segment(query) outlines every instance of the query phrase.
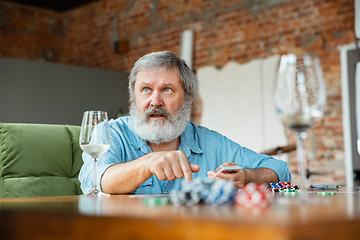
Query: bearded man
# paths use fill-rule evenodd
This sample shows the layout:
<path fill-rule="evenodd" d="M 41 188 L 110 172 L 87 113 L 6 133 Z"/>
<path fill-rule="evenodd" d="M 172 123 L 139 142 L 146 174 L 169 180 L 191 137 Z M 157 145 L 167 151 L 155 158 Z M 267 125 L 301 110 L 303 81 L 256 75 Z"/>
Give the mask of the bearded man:
<path fill-rule="evenodd" d="M 251 150 L 241 146 L 218 133 L 190 122 L 191 105 L 198 91 L 198 81 L 196 77 L 184 61 L 171 52 L 165 51 L 147 54 L 136 62 L 129 76 L 130 116 L 118 118 L 109 122 L 111 137 L 111 148 L 99 158 L 97 165 L 97 185 L 100 191 L 107 193 L 122 193 L 151 194 L 168 193 L 173 190 L 179 190 L 181 179 L 190 180 L 199 177 L 219 178 L 234 181 L 236 187 L 240 188 L 248 182 L 267 182 L 292 181 L 286 162 L 264 155 L 258 154 Z M 84 194 L 91 192 L 93 185 L 93 160 L 88 154 L 83 153 L 84 164 L 80 172 L 79 177 Z M 235 173 L 219 173 L 213 172 L 218 166 L 226 166 L 237 165 L 243 168 Z"/>

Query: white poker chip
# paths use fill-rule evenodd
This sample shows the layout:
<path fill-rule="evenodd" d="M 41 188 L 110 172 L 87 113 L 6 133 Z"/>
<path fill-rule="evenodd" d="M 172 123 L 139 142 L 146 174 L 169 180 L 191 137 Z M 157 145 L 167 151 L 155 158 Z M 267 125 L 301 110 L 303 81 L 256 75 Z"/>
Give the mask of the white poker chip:
<path fill-rule="evenodd" d="M 202 180 L 199 177 L 191 181 L 185 181 L 185 180 L 181 182 L 181 191 L 171 191 L 170 196 L 171 202 L 175 205 L 192 205 L 200 203 L 204 203 L 218 205 L 227 204 L 231 204 L 234 202 L 235 196 L 236 191 L 233 182 L 220 179 L 211 179 L 207 178 Z"/>

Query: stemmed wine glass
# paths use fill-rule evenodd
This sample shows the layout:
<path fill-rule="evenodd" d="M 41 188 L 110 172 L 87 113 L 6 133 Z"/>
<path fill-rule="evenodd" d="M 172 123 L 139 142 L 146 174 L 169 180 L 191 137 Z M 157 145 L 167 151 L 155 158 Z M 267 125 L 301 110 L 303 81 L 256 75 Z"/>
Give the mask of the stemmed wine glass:
<path fill-rule="evenodd" d="M 97 186 L 96 173 L 97 161 L 100 155 L 106 152 L 110 147 L 111 142 L 110 138 L 110 134 L 108 120 L 107 112 L 103 111 L 86 111 L 83 116 L 80 134 L 79 141 L 81 149 L 93 157 L 94 161 L 94 187 L 91 193 L 87 194 L 97 196 L 105 195 L 109 195 L 104 193 L 100 192 Z"/>
<path fill-rule="evenodd" d="M 297 141 L 297 155 L 299 163 L 300 185 L 300 189 L 306 189 L 307 183 L 307 168 L 306 159 L 304 153 L 304 141 L 307 136 L 307 132 L 318 120 L 322 118 L 326 105 L 326 95 L 324 82 L 320 63 L 318 59 L 307 54 L 298 55 L 292 54 L 282 55 L 280 62 L 276 78 L 274 97 L 274 102 L 276 110 L 284 124 L 288 127 L 295 133 Z"/>

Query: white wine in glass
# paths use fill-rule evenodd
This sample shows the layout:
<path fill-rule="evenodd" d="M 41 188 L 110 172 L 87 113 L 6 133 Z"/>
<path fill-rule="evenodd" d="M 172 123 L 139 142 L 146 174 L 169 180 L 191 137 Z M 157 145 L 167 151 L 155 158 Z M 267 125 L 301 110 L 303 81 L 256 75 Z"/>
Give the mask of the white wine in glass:
<path fill-rule="evenodd" d="M 101 111 L 86 111 L 83 116 L 80 134 L 79 141 L 81 149 L 88 154 L 94 159 L 94 187 L 92 191 L 89 195 L 99 196 L 106 195 L 110 195 L 100 192 L 97 186 L 97 177 L 96 172 L 97 162 L 98 158 L 110 148 L 111 141 L 108 120 L 107 112 Z"/>
<path fill-rule="evenodd" d="M 284 124 L 288 127 L 295 133 L 297 140 L 297 155 L 299 163 L 300 188 L 305 189 L 307 186 L 307 169 L 306 158 L 304 154 L 304 141 L 306 138 L 308 130 L 313 127 L 316 122 L 322 118 L 326 105 L 326 95 L 324 81 L 320 63 L 318 59 L 307 54 L 298 55 L 290 54 L 281 56 L 281 58 L 278 71 L 275 80 L 274 102 L 276 110 Z"/>

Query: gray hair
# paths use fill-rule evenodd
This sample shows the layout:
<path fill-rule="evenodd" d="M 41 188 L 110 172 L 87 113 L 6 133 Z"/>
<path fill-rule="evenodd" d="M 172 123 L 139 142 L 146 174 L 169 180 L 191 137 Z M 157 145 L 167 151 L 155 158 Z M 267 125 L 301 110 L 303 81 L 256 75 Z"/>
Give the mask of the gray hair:
<path fill-rule="evenodd" d="M 141 71 L 157 69 L 161 69 L 168 70 L 175 68 L 178 70 L 179 77 L 185 94 L 185 100 L 189 103 L 193 101 L 196 97 L 198 92 L 199 84 L 197 79 L 195 75 L 183 59 L 178 58 L 174 53 L 167 51 L 163 51 L 161 52 L 155 52 L 145 55 L 136 61 L 130 73 L 129 78 L 129 90 L 130 102 L 135 101 L 135 85 L 137 74 Z"/>

